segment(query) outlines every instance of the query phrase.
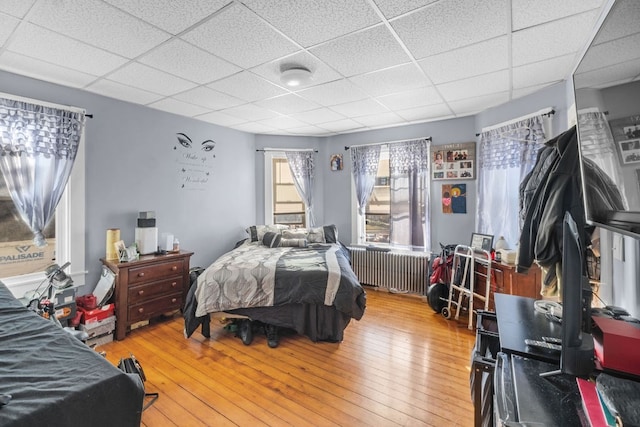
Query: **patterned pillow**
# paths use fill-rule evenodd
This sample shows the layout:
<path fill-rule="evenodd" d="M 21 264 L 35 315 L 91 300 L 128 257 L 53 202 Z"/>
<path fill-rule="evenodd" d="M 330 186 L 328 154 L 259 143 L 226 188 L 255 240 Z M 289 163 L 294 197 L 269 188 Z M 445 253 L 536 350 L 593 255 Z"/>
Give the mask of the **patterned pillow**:
<path fill-rule="evenodd" d="M 282 235 L 283 239 L 307 239 L 308 233 L 307 229 L 301 228 L 297 228 L 299 229 L 292 229 L 282 230 Z"/>
<path fill-rule="evenodd" d="M 326 243 L 324 232 L 324 228 L 322 227 L 315 227 L 317 228 L 313 228 L 309 229 L 308 236 L 308 242 L 311 243 Z"/>
<path fill-rule="evenodd" d="M 250 235 L 251 241 L 255 242 L 256 241 L 262 241 L 265 233 L 270 232 L 280 233 L 283 229 L 287 229 L 289 227 L 286 225 L 275 224 L 277 225 L 256 225 L 248 227 L 245 231 Z"/>
<path fill-rule="evenodd" d="M 280 246 L 283 247 L 307 247 L 307 243 L 308 243 L 306 239 L 296 238 L 287 238 L 287 239 L 283 237 L 280 242 Z"/>
<path fill-rule="evenodd" d="M 274 232 L 265 232 L 264 236 L 262 241 L 264 245 L 270 248 L 278 247 L 280 245 L 281 239 L 281 234 Z"/>

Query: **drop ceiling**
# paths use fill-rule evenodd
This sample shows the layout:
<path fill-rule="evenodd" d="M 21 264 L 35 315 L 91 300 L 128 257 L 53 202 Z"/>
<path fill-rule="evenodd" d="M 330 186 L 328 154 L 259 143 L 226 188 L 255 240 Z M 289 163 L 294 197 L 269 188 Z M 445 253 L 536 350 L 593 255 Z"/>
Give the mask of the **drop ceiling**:
<path fill-rule="evenodd" d="M 0 5 L 0 69 L 252 133 L 321 136 L 467 116 L 516 99 L 568 78 L 593 33 L 605 0 L 135 0 L 1 0 Z M 293 64 L 308 68 L 313 74 L 310 84 L 291 89 L 280 81 L 281 70 Z"/>

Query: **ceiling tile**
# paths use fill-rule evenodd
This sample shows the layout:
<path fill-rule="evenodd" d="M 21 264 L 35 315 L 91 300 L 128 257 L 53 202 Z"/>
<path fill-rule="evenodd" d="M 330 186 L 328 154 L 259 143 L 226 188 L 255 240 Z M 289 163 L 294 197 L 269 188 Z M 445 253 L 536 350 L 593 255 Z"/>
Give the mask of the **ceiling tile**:
<path fill-rule="evenodd" d="M 496 38 L 488 40 L 443 53 L 431 56 L 418 62 L 430 78 L 434 84 L 438 84 L 470 77 L 509 68 L 509 61 L 508 40 L 506 36 L 501 36 Z"/>
<path fill-rule="evenodd" d="M 342 74 L 347 77 L 408 62 L 410 59 L 385 25 L 380 25 L 373 28 L 348 35 L 331 41 L 311 49 L 310 52 Z"/>
<path fill-rule="evenodd" d="M 640 33 L 603 43 L 598 44 L 591 47 L 582 59 L 579 66 L 580 72 L 584 72 L 619 64 L 637 58 L 639 54 L 640 38 Z"/>
<path fill-rule="evenodd" d="M 83 87 L 96 79 L 95 76 L 52 64 L 11 52 L 5 51 L 0 56 L 0 69 L 37 79 L 59 84 L 70 87 Z"/>
<path fill-rule="evenodd" d="M 248 71 L 242 72 L 209 84 L 208 87 L 249 102 L 257 100 L 281 95 L 289 92 L 258 76 Z"/>
<path fill-rule="evenodd" d="M 308 126 L 296 127 L 288 129 L 286 130 L 290 133 L 300 135 L 315 135 L 319 136 L 327 134 L 327 130 L 314 126 L 310 126 L 306 125 Z"/>
<path fill-rule="evenodd" d="M 243 119 L 247 121 L 255 121 L 262 120 L 270 118 L 278 117 L 279 114 L 264 108 L 251 104 L 246 104 L 238 106 L 229 108 L 222 111 L 223 113 L 237 117 Z"/>
<path fill-rule="evenodd" d="M 340 80 L 313 87 L 297 92 L 301 96 L 324 106 L 331 106 L 359 100 L 364 99 L 367 97 L 363 91 L 347 80 L 344 79 Z"/>
<path fill-rule="evenodd" d="M 275 27 L 304 47 L 308 47 L 352 32 L 375 24 L 381 21 L 379 17 L 370 6 L 367 0 L 325 0 L 321 1 L 315 0 L 243 0 L 244 4 Z"/>
<path fill-rule="evenodd" d="M 448 102 L 460 100 L 467 98 L 476 97 L 509 90 L 509 73 L 507 69 L 502 71 L 496 72 L 443 84 L 437 85 L 437 87 L 444 99 Z"/>
<path fill-rule="evenodd" d="M 374 0 L 377 5 L 384 14 L 386 18 L 392 18 L 419 8 L 432 3 L 436 2 L 438 0 Z"/>
<path fill-rule="evenodd" d="M 593 9 L 600 8 L 606 0 L 565 0 L 561 1 L 553 0 L 511 0 L 512 10 L 512 28 L 514 31 L 567 17 L 574 14 L 584 12 Z"/>
<path fill-rule="evenodd" d="M 390 112 L 384 112 L 386 113 L 375 114 L 358 117 L 357 116 L 356 121 L 368 127 L 372 128 L 391 125 L 396 124 L 402 124 L 407 123 L 405 119 L 394 113 Z"/>
<path fill-rule="evenodd" d="M 102 79 L 86 87 L 86 90 L 109 97 L 114 98 L 133 103 L 145 105 L 163 98 L 161 95 L 150 92 L 105 79 Z"/>
<path fill-rule="evenodd" d="M 611 66 L 578 74 L 575 77 L 575 89 L 586 87 L 606 87 L 615 84 L 620 84 L 624 82 L 628 82 L 633 81 L 638 74 L 638 70 L 640 67 L 640 60 L 634 60 Z"/>
<path fill-rule="evenodd" d="M 443 102 L 443 100 L 434 87 L 427 87 L 380 97 L 376 98 L 392 111 L 401 110 L 422 106 L 437 104 Z"/>
<path fill-rule="evenodd" d="M 17 19 L 6 15 L 0 14 L 0 48 L 7 41 L 9 37 L 17 27 L 20 21 Z"/>
<path fill-rule="evenodd" d="M 179 115 L 190 117 L 206 113 L 208 110 L 205 108 L 181 101 L 170 98 L 166 98 L 159 101 L 149 104 L 148 105 L 149 107 L 173 113 Z"/>
<path fill-rule="evenodd" d="M 597 12 L 586 12 L 578 15 L 533 27 L 513 33 L 512 38 L 513 66 L 518 66 L 580 51 L 584 46 L 597 17 Z M 565 31 L 570 27 L 573 31 Z"/>
<path fill-rule="evenodd" d="M 190 89 L 196 86 L 194 83 L 188 81 L 136 62 L 132 62 L 117 70 L 108 76 L 109 79 L 123 84 L 135 87 L 152 92 L 168 96 Z"/>
<path fill-rule="evenodd" d="M 323 108 L 300 113 L 292 114 L 291 113 L 291 117 L 295 118 L 309 124 L 318 124 L 345 119 L 345 117 L 328 108 Z"/>
<path fill-rule="evenodd" d="M 91 46 L 34 25 L 26 23 L 19 28 L 15 36 L 9 44 L 7 49 L 14 52 L 39 59 L 47 62 L 97 76 L 108 73 L 128 62 L 128 59 Z"/>
<path fill-rule="evenodd" d="M 165 71 L 180 77 L 202 84 L 208 83 L 241 71 L 242 69 L 192 45 L 180 39 L 173 39 L 144 56 L 137 61 Z"/>
<path fill-rule="evenodd" d="M 277 129 L 267 125 L 255 122 L 246 123 L 232 126 L 235 129 L 246 132 L 253 133 L 265 133 L 277 130 Z"/>
<path fill-rule="evenodd" d="M 255 102 L 256 105 L 275 111 L 279 113 L 288 115 L 289 114 L 302 112 L 316 109 L 320 106 L 314 102 L 313 102 L 294 94 L 288 94 Z"/>
<path fill-rule="evenodd" d="M 389 112 L 389 110 L 382 105 L 371 98 L 361 100 L 333 106 L 331 108 L 339 113 L 349 117 L 358 117 Z"/>
<path fill-rule="evenodd" d="M 201 115 L 195 117 L 196 119 L 223 126 L 230 126 L 235 125 L 246 122 L 246 120 L 233 116 L 219 112 L 215 111 Z"/>
<path fill-rule="evenodd" d="M 420 88 L 430 85 L 430 83 L 423 73 L 413 63 L 409 63 L 361 75 L 350 77 L 349 80 L 369 94 L 375 97 Z"/>
<path fill-rule="evenodd" d="M 63 1 L 41 1 L 37 3 L 29 17 L 30 21 L 41 26 L 82 41 L 89 41 L 96 46 L 129 58 L 134 58 L 170 37 L 168 34 L 117 9 L 107 4 L 97 0 L 67 0 Z"/>
<path fill-rule="evenodd" d="M 300 51 L 293 54 L 259 66 L 252 69 L 251 71 L 261 76 L 278 85 L 282 86 L 281 78 L 282 70 L 289 68 L 293 65 L 305 67 L 312 72 L 312 82 L 306 87 L 313 86 L 342 78 L 341 75 L 312 55 L 305 51 Z"/>
<path fill-rule="evenodd" d="M 230 0 L 189 0 L 187 4 L 182 0 L 103 0 L 109 3 L 174 35 L 179 33 L 190 27 L 220 9 L 226 4 L 230 3 Z"/>
<path fill-rule="evenodd" d="M 277 129 L 286 129 L 299 127 L 308 126 L 308 124 L 301 121 L 288 116 L 281 116 L 277 117 L 258 121 L 258 123 L 267 125 Z"/>
<path fill-rule="evenodd" d="M 474 114 L 495 106 L 503 104 L 510 101 L 509 92 L 501 92 L 497 93 L 493 93 L 478 97 L 463 99 L 456 101 L 449 102 L 449 105 L 456 115 L 459 116 Z"/>
<path fill-rule="evenodd" d="M 612 22 L 599 29 L 597 37 L 599 43 L 607 42 L 618 38 L 627 36 L 638 31 L 638 23 L 640 19 L 640 2 L 636 1 L 630 1 L 628 2 L 617 2 L 616 7 L 611 10 L 611 14 L 607 18 L 607 22 Z"/>
<path fill-rule="evenodd" d="M 445 103 L 435 104 L 436 105 L 423 106 L 401 110 L 396 111 L 397 114 L 404 119 L 412 122 L 429 120 L 435 118 L 448 117 L 452 115 L 451 109 Z"/>
<path fill-rule="evenodd" d="M 499 36 L 507 33 L 507 3 L 503 0 L 449 0 L 438 2 L 410 14 L 392 20 L 391 24 L 416 59 L 422 58 Z"/>
<path fill-rule="evenodd" d="M 246 102 L 239 99 L 206 87 L 199 86 L 195 88 L 178 94 L 173 96 L 176 99 L 188 102 L 215 110 L 223 109 L 243 104 Z"/>
<path fill-rule="evenodd" d="M 0 11 L 8 14 L 14 17 L 23 18 L 32 7 L 36 0 L 3 0 L 0 4 Z"/>
<path fill-rule="evenodd" d="M 363 128 L 363 125 L 351 119 L 345 119 L 337 121 L 324 123 L 320 127 L 328 130 L 334 132 L 341 132 L 352 131 Z"/>
<path fill-rule="evenodd" d="M 520 98 L 533 93 L 537 92 L 537 91 L 549 86 L 552 84 L 546 83 L 548 84 L 542 84 L 519 89 L 514 89 L 512 94 L 512 98 L 515 99 Z"/>
<path fill-rule="evenodd" d="M 518 67 L 514 67 L 513 72 L 513 89 L 520 88 L 542 84 L 547 84 L 560 81 L 570 77 L 576 60 L 575 54 L 571 54 Z"/>
<path fill-rule="evenodd" d="M 218 13 L 210 20 L 198 27 L 184 34 L 182 38 L 216 55 L 244 68 L 250 68 L 297 51 L 298 47 L 237 2 Z"/>

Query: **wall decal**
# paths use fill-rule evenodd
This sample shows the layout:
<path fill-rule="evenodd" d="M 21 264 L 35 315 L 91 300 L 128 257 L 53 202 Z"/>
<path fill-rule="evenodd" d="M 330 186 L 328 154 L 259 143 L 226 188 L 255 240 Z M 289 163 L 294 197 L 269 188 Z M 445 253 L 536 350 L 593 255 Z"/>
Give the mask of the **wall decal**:
<path fill-rule="evenodd" d="M 213 167 L 212 162 L 216 155 L 212 153 L 216 144 L 214 140 L 206 140 L 199 144 L 195 143 L 184 133 L 176 133 L 178 144 L 174 144 L 173 150 L 176 154 L 176 162 L 178 166 L 179 183 L 181 188 L 187 190 L 198 190 L 203 191 L 211 181 Z"/>

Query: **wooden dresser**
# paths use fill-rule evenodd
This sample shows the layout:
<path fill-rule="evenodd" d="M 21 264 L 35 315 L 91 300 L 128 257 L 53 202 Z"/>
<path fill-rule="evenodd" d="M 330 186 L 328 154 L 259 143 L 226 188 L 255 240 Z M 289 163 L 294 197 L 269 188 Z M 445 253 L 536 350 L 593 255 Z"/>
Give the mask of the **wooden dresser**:
<path fill-rule="evenodd" d="M 123 340 L 131 325 L 182 308 L 189 288 L 189 262 L 193 252 L 180 251 L 176 253 L 169 253 L 165 255 L 144 255 L 138 260 L 127 262 L 101 259 L 102 263 L 115 273 L 116 332 L 115 339 Z"/>
<path fill-rule="evenodd" d="M 495 305 L 493 295 L 496 293 L 502 293 L 532 298 L 535 299 L 541 299 L 541 270 L 534 262 L 526 274 L 516 272 L 516 268 L 515 264 L 509 264 L 498 261 L 492 261 L 491 266 L 491 287 L 489 309 L 495 311 Z M 481 274 L 476 275 L 476 283 L 483 283 L 482 280 L 486 280 L 483 275 L 486 274 L 486 266 L 476 264 L 476 272 Z"/>

